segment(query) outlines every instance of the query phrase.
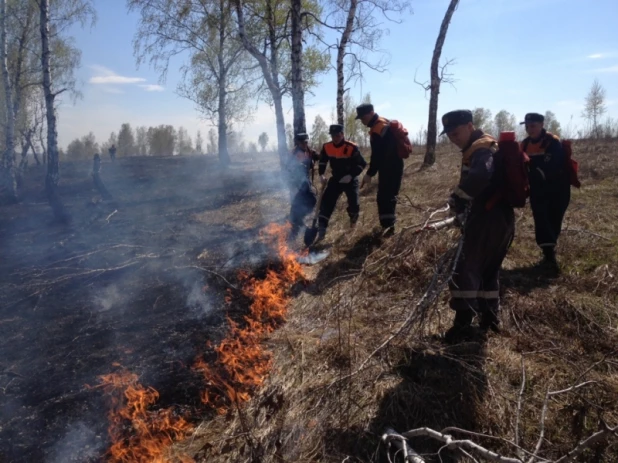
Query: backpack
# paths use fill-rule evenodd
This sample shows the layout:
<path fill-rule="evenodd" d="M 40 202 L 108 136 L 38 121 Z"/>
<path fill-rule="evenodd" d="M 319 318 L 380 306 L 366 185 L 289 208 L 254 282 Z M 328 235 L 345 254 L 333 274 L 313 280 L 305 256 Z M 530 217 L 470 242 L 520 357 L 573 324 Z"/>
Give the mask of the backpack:
<path fill-rule="evenodd" d="M 395 120 L 391 120 L 389 127 L 393 134 L 396 142 L 396 147 L 397 153 L 401 159 L 407 159 L 412 153 L 413 149 L 412 144 L 408 136 L 408 131 L 399 121 Z"/>
<path fill-rule="evenodd" d="M 500 187 L 496 193 L 492 196 L 486 204 L 486 209 L 490 210 L 503 199 L 511 206 L 515 208 L 521 208 L 526 205 L 526 201 L 529 195 L 530 188 L 528 174 L 528 168 L 529 158 L 521 149 L 519 143 L 515 141 L 515 136 L 514 132 L 501 132 L 498 143 L 498 149 L 494 154 L 494 164 L 496 168 Z"/>
<path fill-rule="evenodd" d="M 580 189 L 581 183 L 578 177 L 579 164 L 576 160 L 572 158 L 572 144 L 571 140 L 564 140 L 561 142 L 565 158 L 565 163 L 566 171 L 569 177 L 570 185 Z"/>
<path fill-rule="evenodd" d="M 580 189 L 581 183 L 578 177 L 579 168 L 579 164 L 572 156 L 572 140 L 560 140 L 554 135 L 548 132 L 547 131 L 547 135 L 556 139 L 560 141 L 563 150 L 564 156 L 564 167 L 566 172 L 568 176 L 570 185 Z M 526 150 L 528 145 L 527 141 L 522 142 L 522 149 Z"/>

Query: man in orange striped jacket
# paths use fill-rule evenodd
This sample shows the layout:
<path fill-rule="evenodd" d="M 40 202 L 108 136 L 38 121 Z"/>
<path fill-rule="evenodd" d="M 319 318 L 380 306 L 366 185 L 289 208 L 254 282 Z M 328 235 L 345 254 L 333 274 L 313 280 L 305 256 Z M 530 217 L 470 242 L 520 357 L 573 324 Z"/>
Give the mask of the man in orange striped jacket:
<path fill-rule="evenodd" d="M 544 257 L 541 264 L 554 270 L 558 269 L 555 253 L 555 247 L 562 228 L 562 222 L 570 201 L 570 186 L 569 177 L 565 167 L 565 155 L 559 138 L 544 129 L 544 116 L 537 113 L 527 113 L 523 123 L 529 136 L 522 141 L 522 149 L 530 157 L 530 203 L 534 218 L 536 242 L 543 252 Z"/>
<path fill-rule="evenodd" d="M 354 227 L 358 219 L 360 210 L 359 189 L 359 176 L 367 165 L 357 145 L 345 139 L 342 125 L 336 124 L 330 126 L 329 132 L 333 141 L 324 144 L 320 154 L 319 169 L 320 179 L 323 184 L 327 183 L 320 207 L 319 218 L 318 241 L 324 239 L 331 215 L 341 194 L 346 193 L 348 204 L 347 212 L 350 219 L 350 225 Z M 332 175 L 328 181 L 325 176 L 327 165 L 330 164 Z"/>

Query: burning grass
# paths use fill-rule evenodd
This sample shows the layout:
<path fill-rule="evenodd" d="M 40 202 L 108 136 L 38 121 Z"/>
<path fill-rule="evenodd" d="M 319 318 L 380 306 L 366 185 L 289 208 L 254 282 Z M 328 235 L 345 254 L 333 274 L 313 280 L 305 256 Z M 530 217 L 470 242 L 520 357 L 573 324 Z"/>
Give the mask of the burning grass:
<path fill-rule="evenodd" d="M 193 430 L 193 426 L 171 408 L 166 409 L 152 410 L 159 397 L 159 393 L 151 387 L 145 387 L 140 384 L 138 376 L 125 370 L 100 377 L 100 385 L 105 393 L 111 398 L 111 409 L 109 415 L 110 424 L 108 431 L 112 444 L 108 452 L 108 461 L 115 463 L 162 463 L 166 462 L 181 463 L 186 463 L 194 461 L 189 455 L 170 455 L 172 443 L 183 439 Z"/>
<path fill-rule="evenodd" d="M 363 195 L 361 222 L 353 232 L 345 228 L 345 214 L 340 204 L 326 242 L 332 246 L 330 258 L 318 268 L 307 270 L 311 281 L 293 304 L 286 325 L 271 335 L 273 373 L 258 396 L 229 420 L 204 423 L 196 437 L 195 449 L 201 448 L 199 461 L 219 462 L 229 461 L 362 462 L 387 461 L 379 437 L 389 425 L 401 432 L 425 426 L 440 430 L 451 426 L 478 433 L 473 441 L 513 458 L 520 452 L 509 440 L 533 453 L 538 445 L 537 459 L 554 460 L 574 449 L 580 440 L 618 422 L 618 354 L 618 306 L 616 276 L 618 269 L 618 201 L 615 176 L 618 166 L 612 146 L 594 147 L 576 143 L 575 156 L 582 164 L 583 189 L 574 193 L 558 251 L 563 273 L 554 278 L 534 266 L 541 256 L 535 244 L 530 210 L 517 212 L 517 236 L 503 269 L 503 333 L 485 342 L 446 346 L 437 337 L 453 321 L 446 293 L 427 309 L 423 322 L 403 331 L 384 349 L 377 348 L 402 327 L 427 287 L 441 255 L 456 242 L 457 230 L 415 234 L 415 225 L 424 223 L 430 210 L 441 206 L 458 173 L 458 156 L 440 155 L 436 168 L 418 172 L 419 161 L 407 167 L 400 210 L 400 231 L 391 239 L 382 239 L 372 229 L 376 224 L 375 189 Z M 429 461 L 472 461 L 462 453 L 442 448 L 440 444 L 418 436 L 410 441 Z M 578 461 L 618 461 L 617 440 L 603 438 L 582 453 Z M 603 170 L 595 165 L 603 157 Z M 547 391 L 567 391 L 549 396 Z"/>
<path fill-rule="evenodd" d="M 221 415 L 240 408 L 265 381 L 272 366 L 271 354 L 263 347 L 263 339 L 285 320 L 288 304 L 290 300 L 288 293 L 291 286 L 303 277 L 303 273 L 294 253 L 289 250 L 286 243 L 288 227 L 271 224 L 263 230 L 262 239 L 277 250 L 280 261 L 275 268 L 267 269 L 265 278 L 259 279 L 241 271 L 239 278 L 243 283 L 243 292 L 252 302 L 242 324 L 228 317 L 229 329 L 228 334 L 215 349 L 216 359 L 212 364 L 199 357 L 194 367 L 203 377 L 205 386 L 202 396 L 203 403 Z M 139 384 L 137 375 L 126 371 L 100 376 L 100 386 L 111 398 L 111 404 L 109 434 L 112 444 L 108 452 L 109 461 L 120 463 L 161 462 L 190 462 L 195 460 L 188 455 L 173 451 L 172 444 L 183 441 L 193 430 L 193 425 L 181 417 L 172 409 L 154 409 L 159 395 L 155 389 Z"/>

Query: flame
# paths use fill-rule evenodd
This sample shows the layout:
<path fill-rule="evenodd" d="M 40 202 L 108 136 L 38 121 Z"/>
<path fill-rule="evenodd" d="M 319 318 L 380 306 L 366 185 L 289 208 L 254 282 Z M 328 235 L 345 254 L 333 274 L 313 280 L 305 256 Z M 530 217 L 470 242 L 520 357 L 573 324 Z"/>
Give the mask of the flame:
<path fill-rule="evenodd" d="M 99 376 L 100 386 L 111 397 L 112 405 L 109 415 L 110 424 L 108 430 L 112 443 L 108 453 L 109 461 L 116 463 L 155 463 L 174 462 L 187 463 L 195 461 L 187 456 L 170 456 L 170 448 L 172 443 L 186 436 L 192 429 L 192 425 L 181 417 L 176 416 L 171 408 L 154 411 L 150 410 L 151 406 L 158 400 L 159 393 L 151 387 L 145 388 L 138 381 L 138 376 L 125 370 L 120 372 Z"/>
<path fill-rule="evenodd" d="M 276 249 L 281 260 L 281 269 L 268 269 L 265 278 L 260 280 L 249 276 L 244 272 L 239 272 L 239 280 L 244 281 L 243 294 L 253 300 L 248 315 L 244 317 L 245 325 L 242 329 L 239 324 L 228 318 L 229 328 L 228 335 L 215 349 L 217 360 L 212 366 L 200 359 L 196 361 L 195 368 L 202 373 L 208 386 L 202 395 L 202 402 L 214 408 L 220 414 L 226 414 L 232 404 L 238 406 L 249 400 L 253 391 L 262 385 L 272 365 L 271 354 L 265 350 L 261 343 L 265 335 L 271 332 L 285 320 L 288 305 L 290 298 L 287 293 L 290 286 L 303 278 L 302 268 L 296 259 L 296 254 L 287 247 L 286 239 L 289 226 L 271 224 L 262 231 L 261 238 Z"/>
<path fill-rule="evenodd" d="M 244 318 L 243 326 L 228 318 L 229 330 L 227 336 L 215 349 L 217 360 L 212 366 L 199 358 L 193 367 L 203 374 L 207 386 L 202 395 L 202 402 L 220 414 L 226 414 L 233 405 L 239 406 L 249 400 L 255 389 L 262 385 L 272 366 L 271 354 L 262 347 L 263 338 L 285 320 L 290 297 L 287 293 L 291 285 L 303 278 L 302 268 L 296 259 L 297 255 L 287 248 L 286 241 L 289 226 L 271 224 L 262 231 L 261 237 L 277 250 L 281 263 L 278 269 L 268 269 L 265 278 L 259 280 L 243 271 L 239 272 L 239 280 L 243 282 L 243 293 L 252 300 L 249 312 Z M 136 374 L 122 370 L 117 373 L 99 376 L 99 385 L 111 398 L 110 424 L 108 430 L 112 445 L 108 452 L 109 460 L 114 463 L 186 463 L 195 461 L 187 456 L 174 456 L 170 454 L 171 445 L 176 441 L 185 439 L 194 427 L 183 418 L 176 415 L 172 409 L 152 410 L 160 394 L 154 388 L 141 386 Z M 233 301 L 229 289 L 225 299 L 228 304 Z"/>

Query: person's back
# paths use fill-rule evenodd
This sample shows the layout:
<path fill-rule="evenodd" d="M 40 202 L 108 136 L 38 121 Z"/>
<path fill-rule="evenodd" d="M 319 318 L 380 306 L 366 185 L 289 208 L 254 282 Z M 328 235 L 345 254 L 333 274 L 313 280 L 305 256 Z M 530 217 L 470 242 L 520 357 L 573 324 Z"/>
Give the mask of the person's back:
<path fill-rule="evenodd" d="M 117 149 L 116 148 L 114 144 L 109 148 L 108 152 L 112 161 L 115 160 L 115 157 Z"/>

